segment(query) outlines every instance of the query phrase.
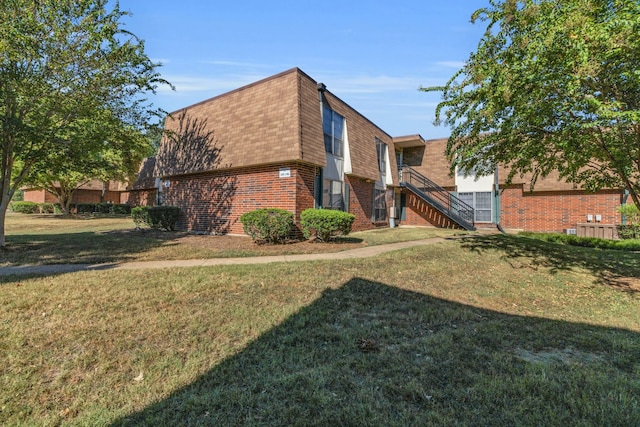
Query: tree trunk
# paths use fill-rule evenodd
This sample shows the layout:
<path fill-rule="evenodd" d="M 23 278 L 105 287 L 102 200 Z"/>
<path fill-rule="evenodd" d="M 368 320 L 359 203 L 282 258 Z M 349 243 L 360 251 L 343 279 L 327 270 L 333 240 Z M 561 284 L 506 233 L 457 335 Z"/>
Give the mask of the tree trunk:
<path fill-rule="evenodd" d="M 5 231 L 5 222 L 6 214 L 9 204 L 10 199 L 6 198 L 2 198 L 4 199 L 0 201 L 0 250 L 6 246 Z"/>

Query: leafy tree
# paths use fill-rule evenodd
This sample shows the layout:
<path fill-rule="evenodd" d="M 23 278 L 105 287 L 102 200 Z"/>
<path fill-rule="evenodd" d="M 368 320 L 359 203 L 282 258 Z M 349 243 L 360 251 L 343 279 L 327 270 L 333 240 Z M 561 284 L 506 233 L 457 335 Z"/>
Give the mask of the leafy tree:
<path fill-rule="evenodd" d="M 62 145 L 58 151 L 49 154 L 46 169 L 37 169 L 25 179 L 25 185 L 46 190 L 57 197 L 63 213 L 67 214 L 75 191 L 85 184 L 94 179 L 105 182 L 115 180 L 132 182 L 141 162 L 152 150 L 152 139 L 149 134 L 156 135 L 155 129 L 146 132 L 142 132 L 123 123 L 109 111 L 98 111 L 90 118 L 81 120 L 66 137 L 66 144 Z"/>
<path fill-rule="evenodd" d="M 446 148 L 454 166 L 487 174 L 499 164 L 510 168 L 508 183 L 517 174 L 531 176 L 532 183 L 556 169 L 562 178 L 590 190 L 605 188 L 627 188 L 636 206 L 640 206 L 640 3 L 636 0 L 490 0 L 490 6 L 476 11 L 471 20 L 488 22 L 486 32 L 464 66 L 442 87 L 421 88 L 425 91 L 441 91 L 443 98 L 436 111 L 436 123 L 443 123 L 453 129 Z"/>
<path fill-rule="evenodd" d="M 143 41 L 123 29 L 121 19 L 128 14 L 120 10 L 117 2 L 111 11 L 107 10 L 108 0 L 0 0 L 0 247 L 5 245 L 5 215 L 11 197 L 25 179 L 32 180 L 59 165 L 60 153 L 76 155 L 84 150 L 90 155 L 118 152 L 126 159 L 125 152 L 130 146 L 131 138 L 122 138 L 123 132 L 139 143 L 148 123 L 161 114 L 143 96 L 148 93 L 153 93 L 159 84 L 166 84 L 157 71 L 158 64 L 153 63 L 145 54 Z M 98 131 L 83 129 L 87 124 L 99 128 L 97 117 L 108 118 L 104 129 Z M 103 144 L 104 151 L 97 149 L 95 144 Z M 93 139 L 99 133 L 101 138 Z"/>

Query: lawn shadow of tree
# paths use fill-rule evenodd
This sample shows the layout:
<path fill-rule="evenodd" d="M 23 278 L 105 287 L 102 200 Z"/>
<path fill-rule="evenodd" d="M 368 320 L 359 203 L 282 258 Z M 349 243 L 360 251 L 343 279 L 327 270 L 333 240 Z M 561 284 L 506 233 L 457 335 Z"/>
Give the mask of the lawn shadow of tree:
<path fill-rule="evenodd" d="M 156 158 L 155 176 L 173 178 L 174 184 L 164 190 L 165 204 L 177 206 L 181 209 L 180 227 L 199 232 L 222 234 L 227 234 L 233 224 L 231 219 L 232 203 L 237 190 L 237 174 L 226 171 L 233 165 L 223 163 L 222 153 L 224 146 L 219 144 L 212 129 L 208 128 L 206 119 L 191 118 L 185 109 L 177 119 L 177 130 L 167 130 Z"/>
<path fill-rule="evenodd" d="M 635 425 L 640 421 L 640 410 L 634 397 L 640 390 L 640 383 L 631 378 L 639 365 L 640 336 L 635 332 L 545 319 L 509 315 L 464 305 L 354 277 L 338 289 L 326 289 L 320 297 L 183 388 L 138 412 L 117 420 L 111 425 L 293 425 L 308 426 L 349 425 L 542 425 L 554 424 Z M 590 406 L 582 406 L 586 397 Z"/>
<path fill-rule="evenodd" d="M 150 251 L 155 248 L 169 244 L 173 241 L 185 236 L 185 232 L 164 232 L 153 230 L 132 230 L 117 230 L 105 232 L 88 232 L 32 235 L 20 234 L 7 236 L 7 245 L 2 252 L 2 261 L 11 265 L 38 264 L 84 264 L 126 262 L 135 260 L 139 254 Z"/>
<path fill-rule="evenodd" d="M 590 271 L 597 279 L 599 284 L 607 286 L 631 293 L 640 293 L 640 257 L 638 253 L 616 250 L 607 250 L 581 247 L 559 244 L 521 236 L 507 235 L 491 235 L 464 239 L 462 247 L 477 253 L 496 250 L 503 253 L 501 258 L 512 265 L 520 265 L 519 259 L 527 259 L 533 268 L 540 267 L 549 268 L 552 273 L 559 271 L 578 268 Z"/>

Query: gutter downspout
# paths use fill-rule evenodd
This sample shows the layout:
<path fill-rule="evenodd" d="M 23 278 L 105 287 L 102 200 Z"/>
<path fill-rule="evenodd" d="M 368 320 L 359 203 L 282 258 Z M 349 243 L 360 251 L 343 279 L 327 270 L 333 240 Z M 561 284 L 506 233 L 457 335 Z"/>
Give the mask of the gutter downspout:
<path fill-rule="evenodd" d="M 316 179 L 317 179 L 317 184 L 314 196 L 315 200 L 314 204 L 317 205 L 314 207 L 322 209 L 323 193 L 324 189 L 323 188 L 323 167 L 318 167 Z M 323 120 L 325 96 L 324 94 L 326 90 L 326 85 L 322 83 L 317 83 L 317 87 L 319 98 L 320 115 L 321 121 L 321 125 L 322 127 Z M 326 159 L 326 152 L 325 157 Z"/>

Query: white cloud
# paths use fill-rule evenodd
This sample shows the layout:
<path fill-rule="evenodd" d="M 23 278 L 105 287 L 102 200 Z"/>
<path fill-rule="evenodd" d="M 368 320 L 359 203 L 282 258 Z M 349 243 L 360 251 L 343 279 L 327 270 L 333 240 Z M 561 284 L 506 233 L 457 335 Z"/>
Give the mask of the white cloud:
<path fill-rule="evenodd" d="M 256 68 L 267 68 L 271 66 L 259 63 L 243 62 L 238 61 L 218 60 L 205 60 L 203 61 L 199 61 L 200 63 L 207 64 L 223 66 L 235 67 Z"/>
<path fill-rule="evenodd" d="M 409 91 L 417 90 L 420 85 L 419 79 L 414 77 L 394 77 L 383 75 L 374 76 L 366 75 L 359 75 L 355 76 L 349 75 L 326 75 L 324 79 L 319 76 L 314 76 L 315 80 L 323 81 L 331 92 L 339 96 L 342 94 L 373 94 L 386 92 Z"/>
<path fill-rule="evenodd" d="M 187 75 L 164 75 L 163 77 L 175 86 L 175 91 L 163 86 L 157 91 L 167 94 L 172 94 L 179 95 L 188 92 L 203 92 L 203 99 L 212 96 L 241 87 L 266 77 L 253 74 L 238 74 L 236 75 L 225 75 L 217 77 L 203 77 Z"/>

